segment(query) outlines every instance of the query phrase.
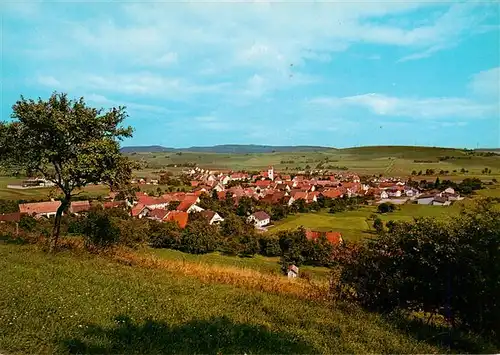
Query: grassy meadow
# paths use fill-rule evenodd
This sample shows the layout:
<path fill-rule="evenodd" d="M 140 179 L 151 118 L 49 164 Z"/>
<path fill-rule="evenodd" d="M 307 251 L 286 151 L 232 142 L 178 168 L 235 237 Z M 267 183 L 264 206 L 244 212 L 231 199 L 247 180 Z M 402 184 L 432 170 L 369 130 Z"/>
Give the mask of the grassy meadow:
<path fill-rule="evenodd" d="M 307 165 L 314 168 L 321 162 L 325 162 L 324 166 L 345 167 L 360 174 L 383 174 L 387 176 L 409 176 L 413 170 L 419 171 L 429 169 L 449 171 L 447 178 L 461 180 L 465 177 L 479 177 L 483 179 L 500 178 L 500 155 L 491 157 L 475 156 L 468 156 L 461 150 L 457 149 L 407 146 L 403 147 L 384 147 L 380 146 L 342 149 L 328 149 L 315 151 L 287 153 L 283 152 L 269 153 L 233 154 L 188 152 L 179 153 L 131 153 L 127 155 L 134 159 L 147 163 L 152 169 L 164 167 L 168 164 L 196 163 L 200 167 L 212 169 L 259 170 L 272 165 L 279 171 L 297 171 L 297 168 L 305 169 Z M 454 159 L 439 162 L 439 157 L 446 156 L 456 157 Z M 492 170 L 491 174 L 484 175 L 480 172 L 487 167 Z M 459 174 L 462 168 L 469 170 L 468 174 Z M 177 173 L 180 168 L 169 168 L 167 169 Z M 454 169 L 458 173 L 453 173 Z"/>
<path fill-rule="evenodd" d="M 343 237 L 347 240 L 353 241 L 362 239 L 366 237 L 373 237 L 373 232 L 372 221 L 367 219 L 376 212 L 376 206 L 365 206 L 353 211 L 348 211 L 332 214 L 325 211 L 314 213 L 300 213 L 291 215 L 280 221 L 275 222 L 274 226 L 269 228 L 270 233 L 282 230 L 293 229 L 301 226 L 315 230 L 322 231 L 337 231 L 342 233 Z M 457 203 L 448 207 L 410 204 L 399 205 L 397 210 L 391 213 L 383 214 L 376 215 L 385 222 L 390 220 L 399 221 L 409 221 L 416 217 L 423 217 L 444 218 L 459 212 L 461 203 Z"/>
<path fill-rule="evenodd" d="M 21 200 L 48 200 L 52 196 L 57 196 L 59 193 L 58 189 L 54 188 L 45 188 L 19 189 L 13 189 L 7 188 L 7 185 L 14 184 L 19 184 L 25 179 L 5 176 L 0 176 L 0 199 Z M 82 189 L 79 196 L 86 197 L 91 197 L 96 198 L 100 196 L 104 196 L 109 193 L 109 189 L 107 186 L 99 185 L 90 185 Z"/>
<path fill-rule="evenodd" d="M 10 354 L 131 353 L 197 353 L 218 354 L 241 353 L 400 353 L 495 352 L 494 348 L 474 338 L 451 333 L 445 329 L 426 328 L 413 322 L 394 322 L 389 319 L 340 304 L 334 305 L 326 301 L 305 299 L 285 293 L 276 294 L 214 281 L 206 282 L 200 277 L 184 275 L 182 267 L 177 271 L 153 267 L 131 266 L 118 263 L 112 259 L 79 252 L 61 252 L 56 255 L 46 255 L 34 246 L 18 245 L 0 242 L 0 277 L 3 281 L 0 296 L 0 352 Z M 297 285 L 302 280 L 291 281 L 282 278 L 281 284 Z M 240 282 L 251 282 L 251 276 Z M 209 269 L 213 274 L 217 269 Z"/>
<path fill-rule="evenodd" d="M 245 257 L 238 257 L 222 255 L 218 252 L 214 253 L 204 254 L 199 255 L 184 253 L 180 251 L 168 249 L 151 249 L 146 250 L 146 254 L 151 254 L 161 259 L 182 261 L 204 265 L 228 266 L 248 270 L 254 270 L 264 274 L 280 275 L 279 257 L 267 257 L 260 255 L 256 255 L 251 258 Z M 324 267 L 302 266 L 301 270 L 310 274 L 312 279 L 323 281 L 327 281 L 329 274 L 329 269 Z"/>

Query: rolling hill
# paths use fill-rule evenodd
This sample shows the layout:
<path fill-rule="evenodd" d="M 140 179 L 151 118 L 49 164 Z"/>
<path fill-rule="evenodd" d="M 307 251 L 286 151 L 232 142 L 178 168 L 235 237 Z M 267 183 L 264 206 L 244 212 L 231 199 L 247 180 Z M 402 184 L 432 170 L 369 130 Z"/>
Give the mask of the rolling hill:
<path fill-rule="evenodd" d="M 149 152 L 153 153 L 162 152 L 188 152 L 211 153 L 239 154 L 256 153 L 290 152 L 303 152 L 334 149 L 336 148 L 317 146 L 280 146 L 258 145 L 247 145 L 225 144 L 227 145 L 203 146 L 196 146 L 185 148 L 169 148 L 156 145 L 150 146 L 132 146 L 122 147 L 121 150 L 124 153 L 130 153 L 134 152 L 139 153 Z"/>

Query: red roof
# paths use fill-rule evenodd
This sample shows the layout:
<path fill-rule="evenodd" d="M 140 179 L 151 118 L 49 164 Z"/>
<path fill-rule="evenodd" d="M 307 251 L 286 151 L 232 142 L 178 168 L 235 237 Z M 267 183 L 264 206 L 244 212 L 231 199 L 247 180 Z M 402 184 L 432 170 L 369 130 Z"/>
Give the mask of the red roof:
<path fill-rule="evenodd" d="M 154 209 L 148 213 L 148 217 L 154 218 L 162 220 L 167 216 L 170 211 L 163 209 Z"/>
<path fill-rule="evenodd" d="M 192 200 L 186 199 L 185 200 L 181 202 L 178 206 L 176 210 L 179 211 L 186 211 L 195 203 Z"/>
<path fill-rule="evenodd" d="M 296 200 L 301 199 L 305 199 L 303 200 L 307 199 L 307 192 L 298 191 L 293 193 L 292 192 L 292 197 Z"/>
<path fill-rule="evenodd" d="M 211 221 L 214 216 L 215 216 L 216 212 L 209 210 L 205 210 L 201 212 L 201 215 L 209 221 Z"/>
<path fill-rule="evenodd" d="M 270 217 L 266 212 L 262 211 L 258 211 L 252 214 L 252 216 L 257 220 L 261 221 L 263 220 L 270 219 Z"/>
<path fill-rule="evenodd" d="M 259 180 L 255 182 L 255 185 L 259 187 L 269 187 L 272 182 L 271 180 Z"/>
<path fill-rule="evenodd" d="M 15 213 L 1 214 L 0 215 L 0 222 L 19 222 L 21 218 L 22 214 L 19 212 L 13 212 Z"/>
<path fill-rule="evenodd" d="M 49 202 L 27 203 L 23 204 L 19 204 L 19 209 L 21 213 L 25 213 L 30 215 L 35 214 L 55 213 L 61 204 L 61 201 L 49 201 Z"/>
<path fill-rule="evenodd" d="M 71 204 L 70 211 L 73 213 L 77 213 L 81 212 L 88 211 L 90 210 L 91 206 L 89 201 L 72 201 Z"/>
<path fill-rule="evenodd" d="M 336 245 L 337 245 L 343 242 L 342 236 L 340 232 L 329 231 L 331 232 L 329 232 L 324 233 L 326 238 L 331 244 Z M 323 234 L 323 233 L 318 231 L 306 230 L 306 238 L 309 240 L 314 240 L 312 241 L 319 239 Z"/>
<path fill-rule="evenodd" d="M 315 240 L 321 237 L 321 232 L 318 231 L 306 230 L 306 238 L 309 240 Z"/>
<path fill-rule="evenodd" d="M 170 202 L 170 200 L 162 197 L 159 198 L 145 195 L 143 195 L 137 197 L 139 203 L 147 206 L 151 205 L 164 204 Z"/>
<path fill-rule="evenodd" d="M 338 189 L 328 189 L 330 190 L 326 190 L 321 193 L 324 196 L 328 198 L 338 198 L 342 196 L 342 192 Z"/>
<path fill-rule="evenodd" d="M 189 217 L 187 212 L 179 211 L 170 211 L 167 215 L 165 219 L 167 221 L 176 221 L 180 228 L 184 229 L 186 227 L 188 220 Z"/>
<path fill-rule="evenodd" d="M 340 232 L 336 232 L 330 231 L 331 232 L 326 232 L 326 237 L 329 242 L 335 245 L 341 244 L 343 240 Z"/>
<path fill-rule="evenodd" d="M 140 203 L 139 203 L 133 207 L 131 211 L 132 215 L 132 216 L 136 217 L 135 216 L 139 215 L 139 214 L 145 207 L 145 205 Z"/>

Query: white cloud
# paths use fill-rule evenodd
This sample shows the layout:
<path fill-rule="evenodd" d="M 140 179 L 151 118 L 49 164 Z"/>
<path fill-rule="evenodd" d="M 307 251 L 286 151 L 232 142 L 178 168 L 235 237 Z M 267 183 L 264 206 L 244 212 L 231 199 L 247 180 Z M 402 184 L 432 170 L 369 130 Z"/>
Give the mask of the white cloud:
<path fill-rule="evenodd" d="M 427 119 L 446 118 L 479 118 L 486 117 L 500 113 L 498 104 L 492 103 L 481 103 L 463 98 L 442 97 L 432 98 L 401 98 L 388 96 L 381 94 L 372 93 L 368 94 L 346 97 L 320 97 L 308 101 L 313 104 L 325 105 L 332 108 L 353 107 L 360 107 L 366 109 L 379 116 L 406 117 Z"/>
<path fill-rule="evenodd" d="M 184 70 L 188 67 L 198 72 L 200 63 L 210 57 L 219 69 L 212 69 L 213 74 L 247 66 L 272 79 L 276 72 L 287 70 L 287 66 L 292 63 L 299 68 L 305 60 L 328 61 L 332 59 L 331 53 L 345 51 L 354 43 L 368 43 L 406 47 L 425 54 L 412 54 L 409 58 L 423 57 L 443 49 L 478 21 L 474 9 L 482 4 L 453 4 L 439 17 L 424 25 L 415 23 L 400 27 L 383 20 L 387 16 L 399 16 L 423 7 L 443 7 L 442 3 L 437 5 L 431 2 L 373 1 L 355 2 L 336 1 L 325 3 L 316 2 L 284 3 L 214 3 L 208 2 L 182 3 L 172 2 L 148 4 L 124 3 L 113 7 L 114 14 L 103 12 L 101 16 L 93 17 L 77 23 L 52 19 L 60 27 L 57 34 L 73 44 L 64 50 L 98 57 L 105 63 L 138 62 L 168 66 L 183 58 Z M 36 40 L 51 46 L 61 42 L 39 36 Z"/>
<path fill-rule="evenodd" d="M 46 76 L 40 75 L 42 76 L 38 76 L 36 80 L 39 84 L 50 87 L 57 88 L 61 87 L 61 82 L 52 76 Z"/>
<path fill-rule="evenodd" d="M 500 98 L 500 67 L 496 67 L 489 70 L 486 70 L 474 75 L 471 81 L 470 87 L 475 94 L 481 96 L 487 97 L 491 97 L 499 102 Z"/>
<path fill-rule="evenodd" d="M 225 83 L 205 84 L 194 84 L 182 78 L 172 78 L 147 72 L 141 72 L 132 74 L 84 75 L 65 75 L 63 79 L 57 79 L 51 76 L 38 78 L 38 83 L 42 85 L 52 87 L 56 84 L 66 90 L 73 89 L 88 91 L 95 91 L 115 93 L 130 95 L 138 95 L 156 97 L 168 96 L 173 99 L 183 99 L 190 95 L 200 94 L 219 93 L 223 91 L 229 84 Z"/>
<path fill-rule="evenodd" d="M 88 103 L 99 106 L 105 106 L 106 108 L 122 106 L 126 107 L 128 112 L 134 112 L 144 114 L 144 113 L 151 114 L 169 114 L 177 111 L 167 109 L 167 108 L 161 106 L 155 105 L 142 104 L 134 102 L 119 100 L 114 100 L 110 99 L 105 96 L 93 93 L 91 94 L 83 95 Z"/>

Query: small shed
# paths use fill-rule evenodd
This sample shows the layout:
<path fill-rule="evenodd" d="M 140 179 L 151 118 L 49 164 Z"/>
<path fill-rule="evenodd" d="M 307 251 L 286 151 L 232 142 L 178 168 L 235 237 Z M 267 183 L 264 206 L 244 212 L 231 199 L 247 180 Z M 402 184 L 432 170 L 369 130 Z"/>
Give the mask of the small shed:
<path fill-rule="evenodd" d="M 298 267 L 294 265 L 290 265 L 288 268 L 288 274 L 287 272 L 288 278 L 294 278 L 298 277 L 299 269 Z"/>

